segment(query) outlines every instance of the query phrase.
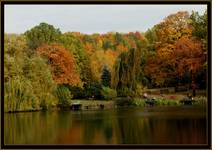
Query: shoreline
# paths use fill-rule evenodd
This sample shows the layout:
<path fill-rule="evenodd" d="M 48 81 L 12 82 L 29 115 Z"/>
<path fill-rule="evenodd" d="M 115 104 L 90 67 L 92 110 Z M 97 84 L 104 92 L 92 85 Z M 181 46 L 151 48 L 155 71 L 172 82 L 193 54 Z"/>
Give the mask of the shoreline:
<path fill-rule="evenodd" d="M 14 113 L 29 112 L 33 112 L 44 111 L 42 112 L 48 111 L 52 111 L 56 110 L 61 111 L 77 111 L 96 110 L 104 110 L 121 108 L 128 107 L 132 107 L 139 108 L 137 107 L 143 108 L 148 107 L 167 106 L 183 106 L 185 105 L 181 103 L 180 100 L 173 100 L 161 99 L 157 99 L 155 100 L 155 104 L 153 105 L 152 106 L 147 103 L 146 103 L 145 99 L 141 98 L 136 98 L 126 99 L 124 100 L 122 97 L 121 103 L 124 103 L 122 104 L 121 104 L 117 102 L 119 100 L 77 100 L 75 99 L 71 101 L 71 104 L 80 104 L 80 106 L 81 106 L 79 110 L 74 110 L 72 109 L 72 105 L 60 107 L 58 106 L 52 106 L 47 109 L 42 109 L 42 108 L 34 110 L 20 110 L 4 112 L 5 113 Z M 198 100 L 193 101 L 196 102 L 190 106 L 201 106 L 206 107 L 207 105 L 207 101 L 204 99 L 200 99 L 202 100 Z"/>

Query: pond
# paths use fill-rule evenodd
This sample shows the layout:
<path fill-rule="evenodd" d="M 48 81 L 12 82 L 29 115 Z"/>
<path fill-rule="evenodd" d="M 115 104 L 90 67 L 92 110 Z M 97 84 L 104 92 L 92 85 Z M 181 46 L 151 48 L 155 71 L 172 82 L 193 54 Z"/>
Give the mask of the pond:
<path fill-rule="evenodd" d="M 134 108 L 124 108 L 108 110 L 97 110 L 75 111 L 57 111 L 35 112 L 11 113 L 4 113 L 4 125 L 5 126 L 4 133 L 5 144 L 207 144 L 207 126 L 206 111 L 204 108 L 189 106 L 174 107 L 168 106 L 170 107 L 156 107 Z"/>

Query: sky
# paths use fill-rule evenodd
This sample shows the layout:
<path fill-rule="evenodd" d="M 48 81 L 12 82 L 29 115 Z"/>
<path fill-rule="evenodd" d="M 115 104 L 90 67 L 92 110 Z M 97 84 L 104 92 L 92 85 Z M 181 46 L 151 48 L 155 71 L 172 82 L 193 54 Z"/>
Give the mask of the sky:
<path fill-rule="evenodd" d="M 89 34 L 96 33 L 119 32 L 125 33 L 137 31 L 141 32 L 145 32 L 147 29 L 152 27 L 162 21 L 166 17 L 171 14 L 175 13 L 179 11 L 187 11 L 191 13 L 193 9 L 193 11 L 197 11 L 202 15 L 207 8 L 207 5 L 185 5 L 5 5 L 4 19 L 5 33 L 22 33 L 43 22 L 53 25 L 55 28 L 59 28 L 63 32 L 79 32 Z"/>

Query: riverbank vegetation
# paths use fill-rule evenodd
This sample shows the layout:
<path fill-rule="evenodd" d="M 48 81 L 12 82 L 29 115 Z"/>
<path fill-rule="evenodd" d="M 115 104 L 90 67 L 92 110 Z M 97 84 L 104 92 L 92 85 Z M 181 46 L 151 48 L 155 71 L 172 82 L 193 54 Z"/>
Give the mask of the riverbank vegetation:
<path fill-rule="evenodd" d="M 153 88 L 166 89 L 159 92 L 164 94 L 193 90 L 194 97 L 196 94 L 196 89 L 206 91 L 207 85 L 207 53 L 208 49 L 207 44 L 207 10 L 202 16 L 195 12 L 190 13 L 186 12 L 180 12 L 167 16 L 164 20 L 145 32 L 135 32 L 125 33 L 111 32 L 104 34 L 95 33 L 90 35 L 77 32 L 69 32 L 63 33 L 58 29 L 47 23 L 42 23 L 30 29 L 23 34 L 4 34 L 4 112 L 47 109 L 61 105 L 65 106 L 71 104 L 74 99 L 86 99 L 91 101 L 96 100 L 101 100 L 105 102 L 116 99 L 118 97 L 142 97 L 143 93 Z M 169 104 L 177 105 L 179 101 L 171 100 L 159 100 L 157 103 L 162 105 Z M 143 100 L 136 100 L 132 103 L 137 106 L 144 106 Z M 172 92 L 166 90 L 174 87 Z"/>

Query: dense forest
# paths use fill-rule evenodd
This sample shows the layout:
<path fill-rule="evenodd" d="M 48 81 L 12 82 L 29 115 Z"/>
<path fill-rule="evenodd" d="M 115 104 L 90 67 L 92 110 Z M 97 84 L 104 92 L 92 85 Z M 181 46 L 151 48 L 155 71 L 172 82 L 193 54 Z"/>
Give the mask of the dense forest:
<path fill-rule="evenodd" d="M 189 88 L 194 85 L 197 89 L 206 89 L 207 77 L 207 40 L 208 36 L 207 27 L 207 11 L 202 16 L 196 12 L 189 13 L 185 11 L 169 15 L 153 27 L 145 32 L 135 32 L 125 33 L 111 32 L 104 34 L 95 33 L 90 35 L 77 32 L 69 32 L 63 33 L 58 29 L 47 23 L 41 23 L 22 34 L 4 34 L 4 111 L 13 111 L 47 109 L 52 106 L 60 105 L 67 105 L 71 103 L 71 99 L 87 99 L 91 98 L 101 100 L 109 100 L 115 97 L 133 96 L 134 97 L 141 95 L 144 88 L 156 88 L 186 86 Z"/>

